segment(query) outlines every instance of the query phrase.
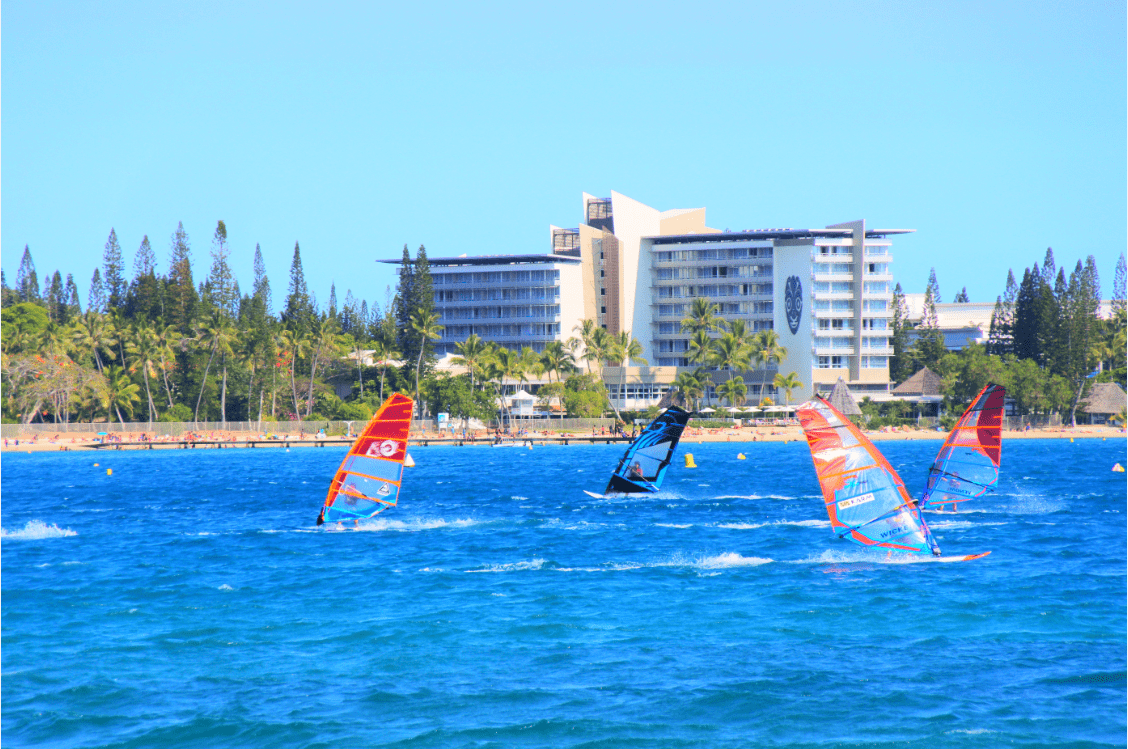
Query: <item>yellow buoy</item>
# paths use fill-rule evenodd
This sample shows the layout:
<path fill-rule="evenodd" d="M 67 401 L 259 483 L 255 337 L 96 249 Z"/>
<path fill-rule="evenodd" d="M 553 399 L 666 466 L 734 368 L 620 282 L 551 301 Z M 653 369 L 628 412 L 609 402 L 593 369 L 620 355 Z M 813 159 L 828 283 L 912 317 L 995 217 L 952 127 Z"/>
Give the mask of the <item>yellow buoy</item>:
<path fill-rule="evenodd" d="M 1070 442 L 1073 443 L 1074 441 L 1073 437 L 1070 437 Z"/>
<path fill-rule="evenodd" d="M 1117 472 L 1124 473 L 1126 468 L 1117 462 L 1112 469 L 1113 472 Z"/>
<path fill-rule="evenodd" d="M 697 467 L 694 461 L 693 453 L 685 453 L 685 468 L 695 468 Z"/>
<path fill-rule="evenodd" d="M 742 453 L 738 453 L 737 459 L 740 460 L 745 460 L 746 458 L 746 456 Z"/>
<path fill-rule="evenodd" d="M 112 468 L 107 468 L 106 470 L 106 474 L 108 475 L 112 475 Z"/>
<path fill-rule="evenodd" d="M 99 463 L 94 463 L 93 466 L 95 467 L 99 467 Z"/>

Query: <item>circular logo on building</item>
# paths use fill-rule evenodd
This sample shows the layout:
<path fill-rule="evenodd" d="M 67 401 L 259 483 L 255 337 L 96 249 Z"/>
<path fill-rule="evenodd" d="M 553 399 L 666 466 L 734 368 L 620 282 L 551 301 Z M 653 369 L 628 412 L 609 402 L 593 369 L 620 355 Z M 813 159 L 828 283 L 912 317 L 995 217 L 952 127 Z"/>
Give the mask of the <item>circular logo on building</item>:
<path fill-rule="evenodd" d="M 792 334 L 796 334 L 799 329 L 803 308 L 802 286 L 799 277 L 793 275 L 788 278 L 785 285 L 784 301 L 788 326 Z"/>

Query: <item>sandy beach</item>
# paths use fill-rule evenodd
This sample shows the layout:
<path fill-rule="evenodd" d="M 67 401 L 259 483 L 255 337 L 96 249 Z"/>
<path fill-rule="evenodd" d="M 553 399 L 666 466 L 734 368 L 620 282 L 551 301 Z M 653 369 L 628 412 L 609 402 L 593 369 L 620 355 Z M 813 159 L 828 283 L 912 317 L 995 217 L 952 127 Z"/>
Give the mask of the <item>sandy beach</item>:
<path fill-rule="evenodd" d="M 744 427 L 728 429 L 688 428 L 682 438 L 683 444 L 711 442 L 786 442 L 803 439 L 801 427 L 793 426 Z M 56 435 L 34 435 L 27 438 L 5 439 L 0 447 L 1 452 L 63 452 L 75 450 L 94 451 L 104 438 L 92 433 L 60 433 Z M 209 431 L 178 437 L 159 437 L 141 432 L 110 435 L 111 444 L 136 445 L 152 442 L 156 446 L 190 440 L 209 444 L 219 442 L 235 447 L 244 447 L 250 441 L 260 443 L 269 438 L 261 432 Z M 1029 430 L 1006 430 L 1002 439 L 1091 439 L 1126 438 L 1125 430 L 1116 427 L 1095 425 L 1080 425 L 1076 427 L 1033 428 Z M 947 436 L 945 431 L 921 429 L 902 429 L 885 431 L 866 431 L 866 435 L 873 441 L 939 440 Z M 348 445 L 352 440 L 344 437 L 320 437 L 312 432 L 276 435 L 276 441 L 316 440 L 323 443 Z M 533 438 L 592 437 L 592 431 L 531 431 L 525 436 Z M 461 441 L 446 434 L 427 432 L 412 435 L 413 441 L 426 439 L 431 445 Z M 482 445 L 489 444 L 492 435 L 480 430 L 472 434 Z"/>

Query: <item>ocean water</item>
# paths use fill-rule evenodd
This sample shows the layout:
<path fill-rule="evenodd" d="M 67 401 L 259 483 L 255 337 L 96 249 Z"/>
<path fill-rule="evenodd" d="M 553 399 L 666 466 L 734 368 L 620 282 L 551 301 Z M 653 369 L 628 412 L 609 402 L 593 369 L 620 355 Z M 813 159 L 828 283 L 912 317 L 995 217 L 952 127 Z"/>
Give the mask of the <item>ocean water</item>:
<path fill-rule="evenodd" d="M 597 499 L 621 446 L 414 448 L 399 506 L 356 528 L 315 527 L 314 520 L 344 448 L 4 455 L 2 469 L 2 739 L 4 747 L 928 747 L 1085 747 L 1126 746 L 1126 487 L 1110 466 L 1125 460 L 1125 441 L 1008 441 L 999 492 L 958 515 L 930 516 L 944 554 L 994 553 L 967 564 L 884 558 L 831 536 L 805 444 L 685 444 L 699 468 L 672 467 L 661 495 L 627 499 Z M 880 444 L 910 487 L 918 491 L 938 441 Z"/>

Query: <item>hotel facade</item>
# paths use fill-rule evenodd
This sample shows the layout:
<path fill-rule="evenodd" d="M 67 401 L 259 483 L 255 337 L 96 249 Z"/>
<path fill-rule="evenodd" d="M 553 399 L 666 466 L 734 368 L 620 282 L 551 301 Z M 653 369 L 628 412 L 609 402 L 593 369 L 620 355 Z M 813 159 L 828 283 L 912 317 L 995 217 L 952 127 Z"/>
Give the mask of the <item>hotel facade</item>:
<path fill-rule="evenodd" d="M 435 349 L 443 356 L 472 333 L 510 349 L 528 346 L 539 352 L 551 340 L 567 341 L 584 319 L 591 319 L 614 335 L 627 330 L 642 345 L 648 366 L 605 367 L 604 379 L 617 406 L 630 409 L 652 406 L 665 394 L 680 368 L 697 368 L 688 358 L 689 335 L 680 328 L 694 298 L 705 298 L 717 305 L 721 319 L 745 321 L 748 331 L 775 330 L 787 354 L 779 363 L 740 373 L 749 385 L 749 403 L 763 394 L 781 400 L 770 383 L 777 372 L 796 372 L 804 387 L 792 397 L 803 398 L 814 389 L 825 393 L 841 377 L 859 398 L 888 399 L 892 288 L 892 237 L 912 230 L 868 229 L 864 220 L 811 229 L 773 229 L 730 232 L 707 227 L 704 208 L 660 211 L 613 191 L 609 199 L 582 194 L 583 223 L 573 229 L 550 225 L 550 253 L 430 259 L 437 311 L 445 330 Z M 727 372 L 715 375 L 716 383 L 728 378 Z"/>

